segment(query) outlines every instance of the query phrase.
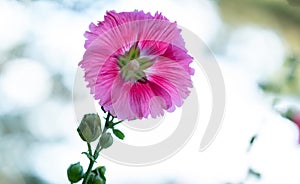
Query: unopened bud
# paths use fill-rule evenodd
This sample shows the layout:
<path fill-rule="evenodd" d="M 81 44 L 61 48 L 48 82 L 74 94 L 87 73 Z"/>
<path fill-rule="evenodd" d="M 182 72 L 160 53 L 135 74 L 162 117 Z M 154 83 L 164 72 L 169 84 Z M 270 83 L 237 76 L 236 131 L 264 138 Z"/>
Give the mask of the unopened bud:
<path fill-rule="evenodd" d="M 85 141 L 89 143 L 95 141 L 101 134 L 101 120 L 98 114 L 85 114 L 77 130 L 79 134 L 83 141 Z"/>
<path fill-rule="evenodd" d="M 94 173 L 90 173 L 88 177 L 87 184 L 93 184 L 94 179 L 96 175 Z"/>
<path fill-rule="evenodd" d="M 96 173 L 100 174 L 100 176 L 105 182 L 106 180 L 105 173 L 106 171 L 106 167 L 104 166 L 100 166 L 98 167 L 93 171 Z"/>
<path fill-rule="evenodd" d="M 113 144 L 113 138 L 111 134 L 112 133 L 106 133 L 102 135 L 100 139 L 100 144 L 101 148 L 105 149 L 109 147 Z"/>
<path fill-rule="evenodd" d="M 93 184 L 105 184 L 106 182 L 98 175 L 94 177 Z"/>
<path fill-rule="evenodd" d="M 75 183 L 79 181 L 83 178 L 84 172 L 83 174 L 83 169 L 79 162 L 77 163 L 73 164 L 72 163 L 69 167 L 67 171 L 68 178 L 70 182 Z"/>

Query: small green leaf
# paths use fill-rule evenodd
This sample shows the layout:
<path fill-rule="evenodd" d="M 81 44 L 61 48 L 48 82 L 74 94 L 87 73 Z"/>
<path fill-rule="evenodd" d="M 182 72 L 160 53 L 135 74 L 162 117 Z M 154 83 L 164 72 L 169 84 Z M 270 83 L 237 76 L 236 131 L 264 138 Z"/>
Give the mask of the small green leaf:
<path fill-rule="evenodd" d="M 115 136 L 122 140 L 123 140 L 125 136 L 124 133 L 117 129 L 113 129 L 113 132 Z"/>

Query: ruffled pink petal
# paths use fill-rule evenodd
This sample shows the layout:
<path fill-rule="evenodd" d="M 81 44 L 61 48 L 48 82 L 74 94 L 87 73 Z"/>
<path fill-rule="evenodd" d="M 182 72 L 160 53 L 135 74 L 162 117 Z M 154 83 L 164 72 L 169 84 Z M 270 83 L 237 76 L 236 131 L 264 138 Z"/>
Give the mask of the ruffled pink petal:
<path fill-rule="evenodd" d="M 180 35 L 180 30 L 176 27 L 176 23 L 171 23 L 164 17 L 160 14 L 156 13 L 153 18 L 150 13 L 146 14 L 142 11 L 138 12 L 127 12 L 117 13 L 114 11 L 109 11 L 103 22 L 99 22 L 97 27 L 92 23 L 90 26 L 90 31 L 86 32 L 85 35 L 87 39 L 85 46 L 86 50 L 95 40 L 96 42 L 97 38 L 95 35 L 99 36 L 105 34 L 106 37 L 110 37 L 110 40 L 124 43 L 128 43 L 135 42 L 141 40 L 154 40 L 169 43 L 173 42 L 174 43 L 182 46 L 183 40 Z M 133 30 L 137 34 L 131 34 Z M 115 45 L 120 49 L 120 45 Z"/>
<path fill-rule="evenodd" d="M 157 75 L 153 75 L 148 79 L 151 80 L 153 84 L 154 83 L 160 86 L 160 88 L 164 89 L 165 92 L 169 94 L 172 101 L 173 102 L 168 104 L 172 104 L 166 108 L 166 110 L 170 111 L 168 110 L 174 109 L 174 106 L 181 106 L 183 102 L 183 98 L 181 97 L 177 88 L 169 81 L 165 78 L 161 76 Z"/>
<path fill-rule="evenodd" d="M 141 53 L 142 56 L 146 56 L 150 58 L 155 57 L 158 55 L 163 55 L 165 53 L 169 46 L 169 43 L 163 42 L 152 40 L 147 40 L 145 41 L 140 41 L 139 40 L 138 45 L 142 52 Z"/>
<path fill-rule="evenodd" d="M 118 67 L 115 61 L 113 60 L 108 60 L 107 62 L 103 64 L 102 68 L 98 68 L 97 80 L 96 81 L 93 85 L 94 86 L 90 86 L 91 90 L 91 93 L 94 94 L 94 98 L 97 100 L 98 99 L 100 99 L 100 104 L 103 106 L 107 106 L 111 105 L 111 98 L 110 91 L 113 85 L 116 78 L 118 77 L 119 73 Z"/>
<path fill-rule="evenodd" d="M 129 102 L 130 102 L 130 91 L 132 87 L 132 83 L 124 82 L 124 81 L 119 74 L 115 79 L 113 83 L 113 85 L 110 91 L 108 92 L 111 96 L 111 106 L 108 106 L 107 109 L 108 111 L 112 112 L 120 119 L 126 119 L 131 120 L 136 118 L 135 114 L 133 112 Z M 100 105 L 102 105 L 101 102 Z"/>
<path fill-rule="evenodd" d="M 132 111 L 136 117 L 140 119 L 145 118 L 147 118 L 150 113 L 152 117 L 156 117 L 162 114 L 164 108 L 165 110 L 169 109 L 172 105 L 172 100 L 170 95 L 165 89 L 153 82 L 148 81 L 150 82 L 146 83 L 134 83 L 130 90 L 130 106 Z"/>
<path fill-rule="evenodd" d="M 105 16 L 104 21 L 100 22 L 96 25 L 92 22 L 89 27 L 90 31 L 87 31 L 84 36 L 87 38 L 85 45 L 86 50 L 92 42 L 98 37 L 93 36 L 95 35 L 98 36 L 104 33 L 114 27 L 122 24 L 128 22 L 139 20 L 153 19 L 153 18 L 150 13 L 146 14 L 142 11 L 138 13 L 134 12 L 127 12 L 117 13 L 114 11 L 107 11 L 107 15 Z M 157 19 L 166 20 L 168 19 L 164 18 L 161 14 L 156 14 L 155 17 Z"/>
<path fill-rule="evenodd" d="M 187 50 L 183 47 L 178 46 L 180 45 L 176 45 L 172 44 L 174 45 L 169 45 L 165 52 L 162 56 L 168 58 L 181 65 L 185 71 L 192 75 L 194 74 L 194 69 L 189 66 L 193 59 L 190 55 L 187 54 Z"/>
<path fill-rule="evenodd" d="M 130 97 L 129 101 L 130 107 L 132 111 L 137 118 L 142 119 L 143 117 L 147 118 L 149 114 L 149 106 L 148 108 L 149 101 L 153 95 L 151 89 L 148 84 L 138 83 L 134 83 L 130 90 Z"/>
<path fill-rule="evenodd" d="M 151 69 L 147 72 L 149 76 L 149 80 L 163 85 L 169 83 L 173 85 L 176 90 L 169 91 L 170 94 L 174 94 L 175 95 L 171 98 L 176 100 L 179 107 L 182 103 L 181 100 L 186 98 L 189 94 L 190 93 L 189 88 L 193 87 L 192 86 L 192 83 L 190 75 L 180 63 L 170 59 L 162 57 L 159 57 L 156 62 L 152 65 Z M 168 87 L 164 85 L 165 89 L 173 89 L 169 87 Z M 177 93 L 179 94 L 180 98 L 181 99 L 178 98 Z"/>

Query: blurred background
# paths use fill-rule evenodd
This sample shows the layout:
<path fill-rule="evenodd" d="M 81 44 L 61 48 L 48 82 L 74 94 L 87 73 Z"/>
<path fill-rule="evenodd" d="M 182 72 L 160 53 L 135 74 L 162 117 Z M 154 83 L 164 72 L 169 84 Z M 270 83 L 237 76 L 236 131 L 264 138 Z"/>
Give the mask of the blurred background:
<path fill-rule="evenodd" d="M 84 52 L 84 40 L 83 33 L 87 30 L 90 23 L 102 20 L 106 10 L 130 11 L 137 9 L 154 14 L 157 10 L 165 16 L 197 34 L 212 51 L 222 70 L 226 87 L 226 110 L 222 128 L 213 144 L 205 152 L 197 152 L 205 126 L 200 117 L 198 129 L 185 147 L 173 157 L 161 163 L 145 167 L 131 167 L 117 164 L 103 158 L 99 159 L 100 164 L 104 164 L 107 169 L 108 184 L 177 184 L 220 183 L 225 184 L 260 183 L 300 183 L 300 146 L 298 142 L 300 119 L 295 118 L 300 111 L 300 1 L 296 0 L 160 0 L 132 0 L 128 1 L 116 0 L 104 1 L 80 0 L 0 0 L 0 184 L 61 184 L 68 183 L 66 170 L 70 164 L 79 161 L 87 168 L 88 161 L 81 152 L 86 150 L 86 146 L 80 139 L 76 132 L 77 124 L 73 108 L 72 93 L 77 66 Z M 202 110 L 201 117 L 207 121 L 210 111 L 204 111 L 211 103 L 209 94 L 205 77 L 200 70 L 196 70 L 196 75 L 193 80 L 199 92 L 199 97 Z"/>

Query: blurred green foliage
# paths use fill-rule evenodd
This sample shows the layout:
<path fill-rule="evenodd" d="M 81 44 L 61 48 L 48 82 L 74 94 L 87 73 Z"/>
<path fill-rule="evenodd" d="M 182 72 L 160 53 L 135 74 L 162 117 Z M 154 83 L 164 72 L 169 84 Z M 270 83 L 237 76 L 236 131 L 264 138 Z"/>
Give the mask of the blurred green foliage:
<path fill-rule="evenodd" d="M 291 52 L 299 56 L 300 54 L 300 11 L 299 0 L 239 0 L 220 0 L 216 2 L 218 2 L 222 18 L 223 18 L 225 22 L 231 25 L 236 26 L 251 24 L 275 30 L 286 42 Z"/>
<path fill-rule="evenodd" d="M 300 24 L 300 0 L 219 0 L 218 2 L 222 18 L 223 18 L 226 23 L 234 27 L 246 25 L 252 25 L 274 30 L 282 38 L 284 43 L 287 43 L 288 52 L 292 54 L 285 59 L 283 66 L 276 71 L 270 78 L 263 81 L 259 84 L 260 88 L 267 92 L 283 95 L 291 95 L 296 97 L 300 97 Z M 272 54 L 271 49 L 269 54 Z"/>
<path fill-rule="evenodd" d="M 292 55 L 288 57 L 287 57 L 281 68 L 276 72 L 268 79 L 264 81 L 259 84 L 260 88 L 262 89 L 266 92 L 278 94 L 287 95 L 298 97 L 300 97 L 300 62 L 299 57 L 297 57 L 293 55 Z"/>

